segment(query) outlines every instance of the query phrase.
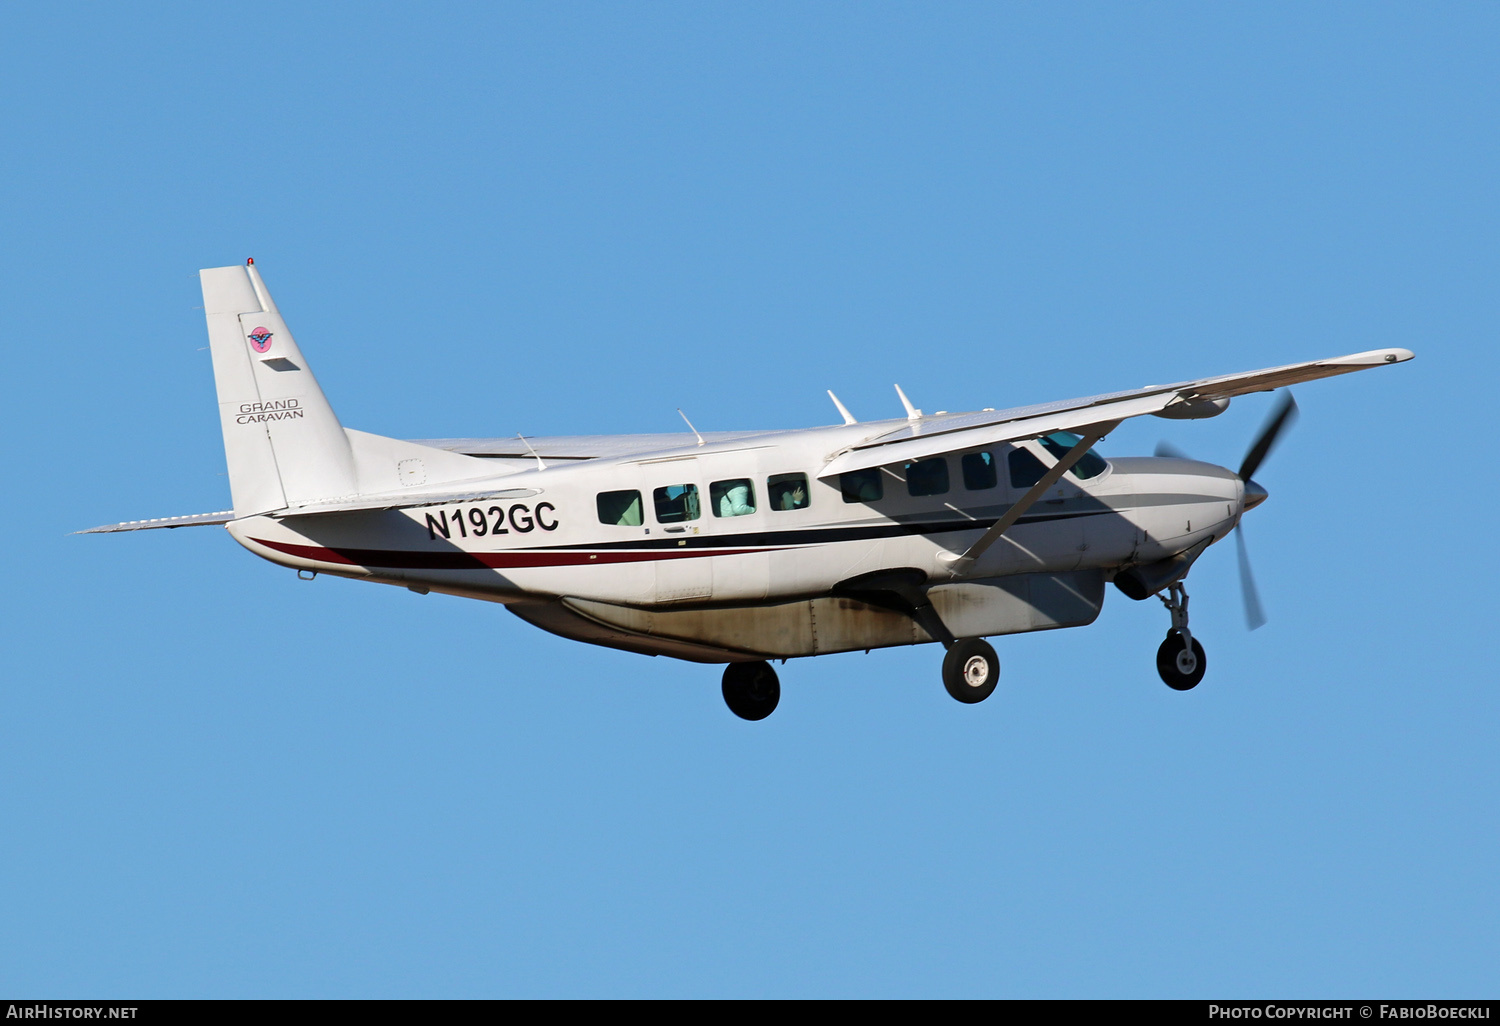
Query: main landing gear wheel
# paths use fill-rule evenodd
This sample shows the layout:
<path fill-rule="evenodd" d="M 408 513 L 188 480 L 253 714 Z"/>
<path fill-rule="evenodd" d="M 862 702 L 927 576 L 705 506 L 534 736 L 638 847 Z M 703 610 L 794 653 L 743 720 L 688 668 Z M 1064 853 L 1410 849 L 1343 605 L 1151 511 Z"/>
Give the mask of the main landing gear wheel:
<path fill-rule="evenodd" d="M 1203 648 L 1196 638 L 1186 637 L 1175 631 L 1170 633 L 1158 649 L 1156 660 L 1158 672 L 1164 682 L 1174 690 L 1185 691 L 1192 689 L 1203 679 L 1206 671 L 1206 656 Z"/>
<path fill-rule="evenodd" d="M 746 720 L 755 721 L 763 719 L 771 714 L 779 703 L 780 691 L 778 675 L 766 661 L 730 663 L 723 673 L 722 691 L 725 702 L 734 714 Z"/>
<path fill-rule="evenodd" d="M 994 649 L 983 639 L 964 639 L 956 641 L 948 650 L 943 661 L 942 675 L 945 688 L 954 699 L 966 704 L 978 703 L 990 696 L 997 686 L 1000 673 L 1000 665 Z"/>

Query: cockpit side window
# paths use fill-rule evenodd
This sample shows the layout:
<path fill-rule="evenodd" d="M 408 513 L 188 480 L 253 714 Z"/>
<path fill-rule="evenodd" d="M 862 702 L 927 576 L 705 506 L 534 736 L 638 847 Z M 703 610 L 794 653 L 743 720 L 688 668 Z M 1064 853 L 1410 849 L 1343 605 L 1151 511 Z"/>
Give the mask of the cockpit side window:
<path fill-rule="evenodd" d="M 1047 451 L 1056 459 L 1060 459 L 1081 440 L 1081 436 L 1071 432 L 1060 431 L 1041 436 L 1038 440 Z M 1083 481 L 1097 476 L 1105 471 L 1109 464 L 1090 448 L 1067 472 Z"/>

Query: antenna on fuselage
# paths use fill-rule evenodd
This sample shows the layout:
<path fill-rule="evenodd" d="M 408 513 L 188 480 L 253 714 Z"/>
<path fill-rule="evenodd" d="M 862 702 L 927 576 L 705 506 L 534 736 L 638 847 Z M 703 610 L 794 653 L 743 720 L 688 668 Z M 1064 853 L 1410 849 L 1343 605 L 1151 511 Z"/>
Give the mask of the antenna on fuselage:
<path fill-rule="evenodd" d="M 539 470 L 547 470 L 546 465 L 540 456 L 527 440 L 524 435 L 518 432 L 518 436 L 531 454 L 537 461 Z"/>
<path fill-rule="evenodd" d="M 705 440 L 685 414 L 681 408 L 677 408 L 678 413 L 693 432 L 697 439 L 697 446 L 704 446 Z"/>
<path fill-rule="evenodd" d="M 841 415 L 845 425 L 857 424 L 857 420 L 831 390 L 827 390 L 827 393 Z"/>
<path fill-rule="evenodd" d="M 914 407 L 899 385 L 897 383 L 894 387 L 901 401 L 907 412 L 907 419 L 914 421 L 922 419 L 923 414 L 921 410 Z"/>

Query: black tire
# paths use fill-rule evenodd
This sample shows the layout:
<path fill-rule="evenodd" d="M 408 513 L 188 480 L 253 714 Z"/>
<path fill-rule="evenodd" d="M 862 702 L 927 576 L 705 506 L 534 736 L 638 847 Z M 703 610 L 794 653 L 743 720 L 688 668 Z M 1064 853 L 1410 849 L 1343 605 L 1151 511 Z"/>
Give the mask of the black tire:
<path fill-rule="evenodd" d="M 1203 648 L 1196 638 L 1192 639 L 1190 655 L 1181 635 L 1173 630 L 1159 647 L 1156 660 L 1158 672 L 1164 682 L 1174 690 L 1183 691 L 1191 690 L 1200 683 L 1206 673 L 1206 656 Z M 1179 660 L 1179 655 L 1188 657 Z"/>
<path fill-rule="evenodd" d="M 982 639 L 960 639 L 948 649 L 943 662 L 942 675 L 945 688 L 954 699 L 965 704 L 973 704 L 983 701 L 995 691 L 1000 675 L 1000 664 L 994 648 Z"/>
<path fill-rule="evenodd" d="M 726 704 L 733 713 L 745 720 L 756 721 L 766 718 L 777 708 L 780 695 L 779 679 L 775 671 L 766 661 L 728 664 L 723 675 L 722 692 Z"/>

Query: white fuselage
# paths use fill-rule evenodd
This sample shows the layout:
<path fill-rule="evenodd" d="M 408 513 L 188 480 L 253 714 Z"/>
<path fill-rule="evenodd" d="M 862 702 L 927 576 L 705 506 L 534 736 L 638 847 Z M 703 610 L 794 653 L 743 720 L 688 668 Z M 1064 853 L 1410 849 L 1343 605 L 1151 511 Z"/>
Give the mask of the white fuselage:
<path fill-rule="evenodd" d="M 281 565 L 502 602 L 529 619 L 524 607 L 565 600 L 572 616 L 586 607 L 616 626 L 637 633 L 663 633 L 652 617 L 629 627 L 624 619 L 698 609 L 694 624 L 717 618 L 717 626 L 681 626 L 674 634 L 690 639 L 712 634 L 722 652 L 791 655 L 930 640 L 901 622 L 892 641 L 863 636 L 806 643 L 734 642 L 732 624 L 749 622 L 755 609 L 826 598 L 839 581 L 890 568 L 914 568 L 927 574 L 935 593 L 954 580 L 942 555 L 962 552 L 1024 492 L 1008 475 L 1009 451 L 1022 447 L 1055 463 L 1034 441 L 991 446 L 995 484 L 971 489 L 962 470 L 963 450 L 947 456 L 948 488 L 942 494 L 910 495 L 902 464 L 882 468 L 883 497 L 847 502 L 838 482 L 814 477 L 833 453 L 892 425 L 885 423 L 775 433 L 612 460 L 584 460 L 516 472 L 516 460 L 498 460 L 496 486 L 512 497 L 445 505 L 294 517 L 257 516 L 229 524 L 232 535 L 253 552 Z M 1206 540 L 1220 540 L 1235 526 L 1244 506 L 1243 484 L 1233 473 L 1218 466 L 1179 459 L 1125 458 L 1085 481 L 1067 474 L 964 573 L 964 581 L 992 581 L 1018 575 L 1064 575 L 1088 570 L 1099 585 L 1121 567 L 1156 562 Z M 600 493 L 640 493 L 635 523 L 601 523 Z M 697 486 L 697 518 L 683 520 L 680 505 L 659 520 L 655 490 Z M 802 473 L 808 480 L 798 508 L 771 508 L 769 480 Z M 986 635 L 1070 624 L 1010 618 L 974 625 Z M 736 507 L 719 498 L 715 482 L 749 481 Z"/>

